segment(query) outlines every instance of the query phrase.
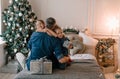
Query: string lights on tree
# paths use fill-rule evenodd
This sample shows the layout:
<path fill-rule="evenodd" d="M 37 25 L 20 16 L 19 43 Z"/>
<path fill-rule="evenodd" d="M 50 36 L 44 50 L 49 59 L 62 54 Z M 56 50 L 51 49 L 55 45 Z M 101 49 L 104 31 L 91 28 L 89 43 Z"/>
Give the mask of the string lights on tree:
<path fill-rule="evenodd" d="M 35 29 L 35 20 L 37 19 L 37 15 L 36 17 L 35 14 L 32 10 L 31 6 L 27 0 L 9 0 L 9 5 L 7 9 L 4 9 L 3 13 L 2 11 L 2 19 L 3 25 L 6 29 L 1 36 L 5 40 L 7 45 L 6 48 L 7 51 L 9 56 L 11 56 L 13 59 L 15 55 L 17 52 L 20 52 L 24 54 L 25 55 L 29 54 L 28 53 L 27 44 L 27 42 L 30 36 Z"/>

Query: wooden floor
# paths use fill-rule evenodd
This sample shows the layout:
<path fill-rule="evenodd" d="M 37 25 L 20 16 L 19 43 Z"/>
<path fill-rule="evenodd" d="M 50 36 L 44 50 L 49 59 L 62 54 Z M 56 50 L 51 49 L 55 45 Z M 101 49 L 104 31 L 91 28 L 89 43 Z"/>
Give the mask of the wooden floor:
<path fill-rule="evenodd" d="M 0 73 L 0 79 L 14 79 L 14 77 L 16 74 L 4 73 Z M 106 79 L 116 79 L 114 77 L 114 73 L 109 73 L 105 74 Z"/>

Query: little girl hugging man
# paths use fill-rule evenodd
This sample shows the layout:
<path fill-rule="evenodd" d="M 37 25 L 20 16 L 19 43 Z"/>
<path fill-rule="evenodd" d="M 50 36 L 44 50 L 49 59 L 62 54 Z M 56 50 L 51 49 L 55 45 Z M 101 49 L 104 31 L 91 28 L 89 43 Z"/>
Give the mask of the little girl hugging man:
<path fill-rule="evenodd" d="M 61 28 L 57 25 L 55 25 L 55 28 L 51 30 L 50 29 L 45 27 L 45 24 L 43 20 L 37 20 L 36 25 L 36 31 L 39 32 L 46 32 L 48 35 L 53 36 L 59 39 L 60 40 L 63 51 L 63 55 L 65 56 L 69 56 L 69 54 L 68 49 L 72 49 L 73 47 L 72 43 L 68 41 L 70 40 L 66 37 L 65 36 Z M 61 64 L 61 69 L 64 69 L 65 67 L 65 65 Z M 67 65 L 70 65 L 71 59 L 70 62 L 67 63 Z"/>

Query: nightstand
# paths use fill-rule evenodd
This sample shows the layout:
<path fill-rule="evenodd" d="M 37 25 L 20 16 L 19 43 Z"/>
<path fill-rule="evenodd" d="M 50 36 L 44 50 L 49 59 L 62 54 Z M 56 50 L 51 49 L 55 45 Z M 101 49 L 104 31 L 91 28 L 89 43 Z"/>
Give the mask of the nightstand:
<path fill-rule="evenodd" d="M 98 39 L 98 44 L 96 46 L 96 56 L 98 63 L 101 67 L 104 73 L 113 72 L 115 71 L 115 65 L 116 65 L 115 61 L 116 53 L 113 51 L 115 51 L 114 47 L 115 41 L 115 39 L 109 38 L 105 38 L 101 39 Z"/>

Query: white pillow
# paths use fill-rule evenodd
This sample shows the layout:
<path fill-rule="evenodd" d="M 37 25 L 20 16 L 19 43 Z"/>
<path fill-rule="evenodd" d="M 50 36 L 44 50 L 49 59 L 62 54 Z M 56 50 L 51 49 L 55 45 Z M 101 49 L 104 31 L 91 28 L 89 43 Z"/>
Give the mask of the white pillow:
<path fill-rule="evenodd" d="M 70 55 L 71 60 L 74 62 L 80 62 L 81 60 L 85 60 L 89 59 L 93 60 L 97 61 L 96 60 L 95 56 L 94 56 L 90 54 L 76 54 L 72 56 Z M 87 61 L 85 62 L 89 62 L 91 61 Z"/>
<path fill-rule="evenodd" d="M 86 49 L 84 53 L 88 53 L 94 55 L 95 57 L 95 48 L 98 42 L 99 41 L 95 39 L 90 36 L 86 35 L 85 33 L 79 32 L 79 37 L 80 35 L 83 39 L 83 43 L 86 45 Z"/>

